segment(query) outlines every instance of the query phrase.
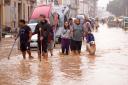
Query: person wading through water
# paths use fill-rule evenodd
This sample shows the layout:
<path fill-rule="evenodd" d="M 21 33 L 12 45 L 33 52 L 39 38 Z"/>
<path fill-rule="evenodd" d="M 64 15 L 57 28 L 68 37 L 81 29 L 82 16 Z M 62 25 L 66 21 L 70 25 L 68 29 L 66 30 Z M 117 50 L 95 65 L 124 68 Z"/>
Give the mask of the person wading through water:
<path fill-rule="evenodd" d="M 18 37 L 20 37 L 20 49 L 22 53 L 24 59 L 26 59 L 26 51 L 28 53 L 29 57 L 29 59 L 33 59 L 32 55 L 31 57 L 30 44 L 32 33 L 32 32 L 29 26 L 26 25 L 25 20 L 21 20 L 20 19 L 19 24 L 20 29 L 18 35 L 15 40 L 17 40 Z"/>
<path fill-rule="evenodd" d="M 41 60 L 42 55 L 43 57 L 47 62 L 48 60 L 48 51 L 47 53 L 48 45 L 48 38 L 49 32 L 51 28 L 51 27 L 47 20 L 46 21 L 46 16 L 41 14 L 39 17 L 39 23 L 37 25 L 33 34 L 38 34 L 38 46 L 39 50 L 38 55 L 40 62 Z"/>
<path fill-rule="evenodd" d="M 69 53 L 70 39 L 70 27 L 67 21 L 66 23 L 65 21 L 64 26 L 64 27 L 62 31 L 61 38 L 61 43 L 62 53 L 63 55 L 66 51 L 66 55 L 70 54 Z"/>
<path fill-rule="evenodd" d="M 93 29 L 89 21 L 86 21 L 83 26 L 84 32 L 84 38 L 86 38 L 86 50 L 90 53 L 88 54 L 94 55 L 96 50 L 95 42 L 95 38 L 92 32 L 93 30 Z"/>
<path fill-rule="evenodd" d="M 70 32 L 71 30 L 70 35 L 71 35 L 70 38 L 70 47 L 71 53 L 73 50 L 72 41 L 73 43 L 72 37 L 73 33 L 72 35 L 72 30 L 74 22 L 72 18 L 70 18 L 68 22 L 70 27 Z"/>
<path fill-rule="evenodd" d="M 83 32 L 83 26 L 84 25 L 80 24 L 80 19 L 77 18 L 75 21 L 75 22 L 72 29 L 72 45 L 73 49 L 72 49 L 74 53 L 76 53 L 80 54 L 81 52 L 82 42 L 84 30 Z"/>

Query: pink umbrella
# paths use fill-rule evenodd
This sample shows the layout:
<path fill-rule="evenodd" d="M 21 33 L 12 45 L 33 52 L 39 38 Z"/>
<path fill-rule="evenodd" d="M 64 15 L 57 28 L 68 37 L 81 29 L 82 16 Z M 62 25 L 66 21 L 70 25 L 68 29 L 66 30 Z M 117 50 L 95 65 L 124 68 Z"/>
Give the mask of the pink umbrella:
<path fill-rule="evenodd" d="M 36 7 L 33 12 L 31 18 L 32 19 L 38 19 L 38 18 L 40 15 L 41 14 L 45 15 L 47 19 L 48 17 L 49 19 L 49 17 L 51 10 L 51 5 L 41 5 L 37 7 Z"/>

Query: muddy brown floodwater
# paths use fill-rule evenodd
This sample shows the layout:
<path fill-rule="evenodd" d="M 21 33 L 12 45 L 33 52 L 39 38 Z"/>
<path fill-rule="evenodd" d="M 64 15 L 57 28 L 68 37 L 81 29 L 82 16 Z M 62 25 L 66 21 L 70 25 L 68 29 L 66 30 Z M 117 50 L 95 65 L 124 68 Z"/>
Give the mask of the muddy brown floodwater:
<path fill-rule="evenodd" d="M 2 38 L 2 41 L 0 43 L 0 60 L 4 58 L 7 58 L 9 55 L 9 53 L 12 47 L 12 45 L 14 42 L 14 38 Z M 13 50 L 13 53 L 12 51 L 11 56 L 16 56 L 20 54 L 19 50 L 16 49 L 18 49 L 16 43 Z"/>
<path fill-rule="evenodd" d="M 0 85 L 128 85 L 128 32 L 126 32 L 119 28 L 108 28 L 107 25 L 101 25 L 99 31 L 96 33 L 94 33 L 95 37 L 96 37 L 97 51 L 95 56 L 91 56 L 86 53 L 85 49 L 85 45 L 83 45 L 82 50 L 82 52 L 80 56 L 76 55 L 63 56 L 59 54 L 60 50 L 55 48 L 54 52 L 54 56 L 50 57 L 49 58 L 49 62 L 47 63 L 43 61 L 41 62 L 38 61 L 36 52 L 33 52 L 34 60 L 23 60 L 21 56 L 21 55 L 16 56 L 12 56 L 10 60 L 5 59 L 4 57 L 0 62 Z"/>

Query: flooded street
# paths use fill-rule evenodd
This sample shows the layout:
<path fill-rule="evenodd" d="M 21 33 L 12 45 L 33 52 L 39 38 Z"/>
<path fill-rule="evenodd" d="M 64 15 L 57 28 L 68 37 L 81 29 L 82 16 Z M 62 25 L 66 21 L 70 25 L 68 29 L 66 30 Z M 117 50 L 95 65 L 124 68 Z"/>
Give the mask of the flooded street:
<path fill-rule="evenodd" d="M 7 58 L 12 47 L 12 45 L 14 42 L 14 38 L 3 38 L 1 42 L 0 43 L 0 60 L 4 58 Z M 12 53 L 11 56 L 16 56 L 20 54 L 19 50 L 17 50 L 17 45 L 15 45 Z"/>
<path fill-rule="evenodd" d="M 59 54 L 60 50 L 61 49 L 55 49 L 54 52 L 54 56 L 49 56 L 49 62 L 47 63 L 43 61 L 39 62 L 37 57 L 37 53 L 36 51 L 32 52 L 34 59 L 32 60 L 23 60 L 21 55 L 15 55 L 19 52 L 15 50 L 14 50 L 12 55 L 16 54 L 14 55 L 16 56 L 12 56 L 10 60 L 6 59 L 4 53 L 9 53 L 9 50 L 5 52 L 6 48 L 5 46 L 5 48 L 1 46 L 0 49 L 0 58 L 1 56 L 0 65 L 0 85 L 128 85 L 128 33 L 123 30 L 119 28 L 108 28 L 107 25 L 101 25 L 98 32 L 94 33 L 96 40 L 97 49 L 96 54 L 95 56 L 91 56 L 86 53 L 86 49 L 85 44 L 84 42 L 83 44 L 81 56 L 75 55 L 70 54 L 69 56 L 63 56 Z"/>

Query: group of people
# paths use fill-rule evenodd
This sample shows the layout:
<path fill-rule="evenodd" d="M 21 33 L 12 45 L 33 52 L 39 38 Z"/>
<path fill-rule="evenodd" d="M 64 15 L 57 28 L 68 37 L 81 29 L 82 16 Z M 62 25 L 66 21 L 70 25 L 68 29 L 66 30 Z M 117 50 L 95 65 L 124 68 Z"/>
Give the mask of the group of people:
<path fill-rule="evenodd" d="M 55 32 L 54 34 L 55 27 L 50 25 L 46 19 L 45 15 L 40 15 L 39 20 L 40 18 L 39 22 L 36 27 L 34 32 L 33 34 L 29 26 L 26 25 L 25 20 L 20 20 L 19 22 L 20 30 L 16 39 L 19 37 L 20 37 L 20 49 L 23 55 L 23 58 L 26 59 L 26 51 L 29 55 L 29 58 L 32 59 L 33 59 L 33 56 L 31 56 L 30 46 L 31 38 L 32 35 L 37 34 L 38 36 L 38 54 L 40 61 L 42 56 L 47 62 L 48 58 L 48 50 L 50 50 L 51 56 L 53 55 L 54 41 Z M 61 36 L 61 44 L 62 54 L 70 55 L 69 54 L 71 50 L 73 53 L 77 53 L 80 54 L 81 52 L 82 42 L 86 37 L 86 42 L 89 43 L 91 42 L 89 41 L 95 41 L 93 34 L 91 33 L 92 31 L 91 21 L 89 19 L 85 19 L 84 23 L 81 23 L 79 18 L 76 18 L 73 22 L 73 20 L 71 17 L 69 20 L 64 22 L 63 31 L 62 29 Z"/>
<path fill-rule="evenodd" d="M 92 25 L 92 23 L 87 17 L 84 22 L 85 23 L 81 23 L 81 20 L 78 18 L 76 18 L 73 22 L 73 20 L 71 17 L 69 20 L 64 23 L 64 25 L 61 35 L 61 42 L 62 54 L 64 54 L 68 55 L 71 50 L 71 52 L 72 52 L 76 54 L 80 54 L 81 53 L 82 41 L 85 40 L 87 41 L 85 42 L 91 44 L 91 41 L 95 42 L 93 41 L 95 41 L 94 34 L 93 36 L 92 32 L 94 29 Z M 70 49 L 70 51 L 68 50 Z"/>

